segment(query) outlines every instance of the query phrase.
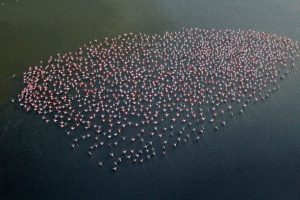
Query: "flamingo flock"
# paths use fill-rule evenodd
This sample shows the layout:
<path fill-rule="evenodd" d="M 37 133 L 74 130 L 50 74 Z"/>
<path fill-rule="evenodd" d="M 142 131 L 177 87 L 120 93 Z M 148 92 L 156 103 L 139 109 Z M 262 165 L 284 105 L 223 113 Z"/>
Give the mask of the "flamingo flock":
<path fill-rule="evenodd" d="M 40 115 L 43 120 L 47 123 L 55 124 L 66 132 L 71 139 L 70 147 L 77 150 L 82 145 L 86 149 L 87 155 L 96 160 L 97 164 L 100 168 L 106 165 L 110 166 L 113 171 L 117 171 L 124 163 L 142 164 L 154 158 L 158 155 L 165 156 L 180 145 L 200 141 L 202 135 L 210 131 L 217 131 L 226 126 L 226 122 L 229 118 L 243 113 L 250 104 L 263 101 L 279 89 L 280 80 L 285 78 L 289 72 L 299 61 L 299 43 L 288 38 L 266 33 L 249 30 L 223 30 L 190 28 L 177 31 L 151 35 L 139 33 L 124 33 L 111 38 L 106 38 L 102 41 L 94 40 L 72 52 L 52 56 L 45 62 L 41 61 L 39 65 L 30 67 L 23 75 L 24 87 L 18 95 L 18 103 L 28 112 L 32 111 Z"/>

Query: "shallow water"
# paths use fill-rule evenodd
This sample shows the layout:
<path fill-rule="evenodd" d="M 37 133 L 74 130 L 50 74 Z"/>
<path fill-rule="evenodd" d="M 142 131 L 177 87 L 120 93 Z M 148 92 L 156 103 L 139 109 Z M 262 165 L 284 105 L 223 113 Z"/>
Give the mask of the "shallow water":
<path fill-rule="evenodd" d="M 281 89 L 265 102 L 249 107 L 243 116 L 237 116 L 229 122 L 227 127 L 216 133 L 207 134 L 202 137 L 200 143 L 181 146 L 165 158 L 158 157 L 153 161 L 141 166 L 125 166 L 117 173 L 112 173 L 108 170 L 100 170 L 95 164 L 95 160 L 88 158 L 85 151 L 72 152 L 69 148 L 69 141 L 61 129 L 44 123 L 35 113 L 26 113 L 17 105 L 11 104 L 9 100 L 15 97 L 21 87 L 21 74 L 31 65 L 37 64 L 41 60 L 59 52 L 71 51 L 87 42 L 96 38 L 100 39 L 131 31 L 149 33 L 177 30 L 184 27 L 250 29 L 275 33 L 300 40 L 300 5 L 297 0 L 281 1 L 254 0 L 245 2 L 233 0 L 214 1 L 177 0 L 155 1 L 67 0 L 42 1 L 36 0 L 19 0 L 19 2 L 9 1 L 0 9 L 0 199 L 300 199 L 300 133 L 300 73 L 298 68 L 282 83 Z M 17 75 L 16 79 L 9 78 L 13 73 Z"/>

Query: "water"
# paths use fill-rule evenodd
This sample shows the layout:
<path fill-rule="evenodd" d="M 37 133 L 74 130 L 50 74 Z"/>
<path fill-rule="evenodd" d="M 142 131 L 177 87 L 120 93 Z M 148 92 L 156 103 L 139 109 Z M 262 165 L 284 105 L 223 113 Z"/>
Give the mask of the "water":
<path fill-rule="evenodd" d="M 20 0 L 16 2 L 7 0 L 7 5 L 0 7 L 0 199 L 219 199 L 300 199 L 300 113 L 300 74 L 298 69 L 282 82 L 280 91 L 263 103 L 250 106 L 243 116 L 236 117 L 228 123 L 227 127 L 216 133 L 205 135 L 201 138 L 201 143 L 181 146 L 165 158 L 158 157 L 153 161 L 141 166 L 125 166 L 117 173 L 98 169 L 94 160 L 89 158 L 84 151 L 72 152 L 69 148 L 69 140 L 59 128 L 44 123 L 35 113 L 26 113 L 16 105 L 10 103 L 10 99 L 15 97 L 21 87 L 21 74 L 28 66 L 36 64 L 41 60 L 59 52 L 71 51 L 87 42 L 96 38 L 100 39 L 131 31 L 136 32 L 152 33 L 177 30 L 184 27 L 250 29 L 275 33 L 300 40 L 300 3 L 296 0 L 265 0 L 239 1 L 233 0 L 219 1 L 171 0 L 161 1 L 155 0 L 151 1 L 73 0 L 56 0 L 52 1 L 30 0 Z M 16 79 L 9 78 L 15 72 Z"/>

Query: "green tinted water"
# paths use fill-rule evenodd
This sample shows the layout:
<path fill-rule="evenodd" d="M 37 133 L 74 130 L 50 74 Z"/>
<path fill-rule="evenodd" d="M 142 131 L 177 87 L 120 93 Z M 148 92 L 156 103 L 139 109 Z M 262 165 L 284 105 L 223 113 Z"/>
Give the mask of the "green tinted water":
<path fill-rule="evenodd" d="M 41 0 L 19 0 L 19 2 L 7 1 L 5 6 L 0 7 L 0 81 L 1 106 L 13 94 L 9 86 L 13 84 L 8 78 L 15 72 L 20 78 L 22 72 L 29 66 L 39 63 L 39 61 L 59 52 L 71 51 L 89 41 L 98 38 L 110 37 L 125 32 L 142 32 L 146 33 L 163 32 L 167 30 L 177 30 L 184 27 L 217 28 L 234 28 L 262 30 L 285 35 L 298 39 L 300 11 L 300 6 L 297 0 L 285 1 L 250 1 L 244 2 L 231 0 L 222 2 L 216 1 L 171 0 L 163 1 L 155 0 L 151 1 L 141 0 L 124 1 L 108 0 L 55 0 L 51 1 Z"/>
<path fill-rule="evenodd" d="M 10 104 L 10 99 L 15 97 L 22 85 L 21 80 L 22 74 L 29 66 L 34 65 L 54 54 L 71 51 L 94 39 L 114 36 L 120 33 L 131 32 L 155 33 L 170 30 L 178 30 L 185 27 L 250 29 L 275 33 L 300 40 L 300 5 L 298 0 L 254 0 L 248 1 L 228 0 L 224 1 L 214 0 L 119 0 L 19 0 L 19 2 L 0 0 L 0 3 L 6 1 L 5 6 L 0 6 L 0 199 L 146 199 L 156 199 L 161 198 L 182 199 L 299 199 L 300 175 L 300 138 L 299 134 L 300 130 L 300 82 L 299 69 L 292 74 L 291 78 L 283 82 L 281 90 L 264 103 L 249 107 L 245 115 L 233 119 L 220 134 L 210 134 L 203 137 L 200 145 L 188 145 L 171 154 L 166 160 L 158 159 L 142 167 L 128 167 L 118 174 L 103 173 L 97 169 L 93 160 L 89 161 L 85 152 L 74 154 L 68 149 L 69 141 L 62 131 L 56 127 L 43 123 L 39 117 L 31 113 L 26 113 L 16 105 Z M 16 78 L 10 79 L 15 72 Z"/>

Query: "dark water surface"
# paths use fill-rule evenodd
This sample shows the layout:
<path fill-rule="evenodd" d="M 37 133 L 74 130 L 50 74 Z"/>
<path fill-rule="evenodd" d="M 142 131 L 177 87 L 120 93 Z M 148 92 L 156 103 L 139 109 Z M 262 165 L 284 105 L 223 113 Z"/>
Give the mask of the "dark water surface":
<path fill-rule="evenodd" d="M 10 99 L 15 97 L 21 87 L 21 76 L 28 66 L 37 64 L 41 60 L 60 52 L 71 51 L 96 38 L 101 39 L 126 32 L 160 33 L 166 31 L 178 30 L 184 27 L 250 29 L 275 33 L 300 40 L 300 4 L 298 0 L 256 0 L 246 1 L 228 0 L 224 1 L 214 0 L 153 0 L 149 1 L 135 0 L 130 1 L 100 0 L 19 0 L 19 2 L 10 1 L 4 6 L 0 7 L 0 199 L 50 199 L 214 199 L 242 199 L 271 199 L 296 200 L 300 199 L 300 72 L 297 68 L 286 81 L 282 81 L 281 89 L 265 102 L 250 106 L 243 116 L 237 116 L 229 122 L 227 127 L 216 133 L 204 135 L 200 143 L 181 146 L 165 158 L 158 158 L 142 166 L 128 165 L 116 173 L 97 168 L 93 159 L 87 158 L 85 150 L 73 153 L 69 148 L 69 140 L 61 129 L 45 123 L 35 113 L 25 113 L 18 105 L 10 103 Z M 9 78 L 13 73 L 17 75 L 16 79 Z"/>

